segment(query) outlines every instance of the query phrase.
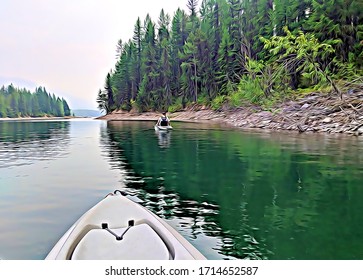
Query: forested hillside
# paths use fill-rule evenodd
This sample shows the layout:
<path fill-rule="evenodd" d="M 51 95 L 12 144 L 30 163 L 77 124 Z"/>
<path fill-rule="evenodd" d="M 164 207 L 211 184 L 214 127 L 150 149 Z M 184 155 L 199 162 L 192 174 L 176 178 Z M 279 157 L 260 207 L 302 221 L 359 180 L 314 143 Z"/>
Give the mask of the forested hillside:
<path fill-rule="evenodd" d="M 114 68 L 107 74 L 104 89 L 99 91 L 98 100 L 99 107 L 108 113 L 116 109 L 147 111 L 163 110 L 176 111 L 193 102 L 210 106 L 216 110 L 227 102 L 230 106 L 239 107 L 246 103 L 266 104 L 309 91 L 329 91 L 341 97 L 343 93 L 353 90 L 355 85 L 362 86 L 363 52 L 363 1 L 343 0 L 214 0 L 203 0 L 200 4 L 195 0 L 187 0 L 186 10 L 178 9 L 171 17 L 162 10 L 156 23 L 148 15 L 143 21 L 139 18 L 135 21 L 133 38 L 126 42 L 119 41 L 117 45 L 117 62 Z"/>
<path fill-rule="evenodd" d="M 15 88 L 12 84 L 7 87 L 3 86 L 0 89 L 0 117 L 8 117 L 12 118 L 17 117 L 31 117 L 54 116 L 58 117 L 69 116 L 71 115 L 70 109 L 66 101 L 62 98 L 57 97 L 53 94 L 48 93 L 45 88 L 37 87 L 33 93 L 26 89 Z"/>

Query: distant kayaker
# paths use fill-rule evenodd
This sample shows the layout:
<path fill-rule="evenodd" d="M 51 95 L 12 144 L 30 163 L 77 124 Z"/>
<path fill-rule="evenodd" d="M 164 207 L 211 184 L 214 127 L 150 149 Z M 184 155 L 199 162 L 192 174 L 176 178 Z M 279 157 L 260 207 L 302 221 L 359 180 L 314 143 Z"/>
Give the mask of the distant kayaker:
<path fill-rule="evenodd" d="M 161 117 L 159 119 L 157 123 L 158 126 L 168 126 L 170 125 L 170 121 L 168 117 L 166 116 L 166 112 L 163 112 Z"/>

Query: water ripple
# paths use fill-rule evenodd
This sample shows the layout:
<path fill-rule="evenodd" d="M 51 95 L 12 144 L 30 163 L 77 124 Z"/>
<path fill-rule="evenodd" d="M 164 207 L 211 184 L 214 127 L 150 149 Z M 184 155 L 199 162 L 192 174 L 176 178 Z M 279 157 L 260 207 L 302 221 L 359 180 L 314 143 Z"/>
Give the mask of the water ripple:
<path fill-rule="evenodd" d="M 9 125 L 9 122 L 2 122 L 0 125 L 0 168 L 6 168 L 31 164 L 35 161 L 49 160 L 53 158 L 61 157 L 67 155 L 67 149 L 70 140 L 69 135 L 69 124 L 66 122 L 28 122 L 16 123 L 16 125 Z"/>

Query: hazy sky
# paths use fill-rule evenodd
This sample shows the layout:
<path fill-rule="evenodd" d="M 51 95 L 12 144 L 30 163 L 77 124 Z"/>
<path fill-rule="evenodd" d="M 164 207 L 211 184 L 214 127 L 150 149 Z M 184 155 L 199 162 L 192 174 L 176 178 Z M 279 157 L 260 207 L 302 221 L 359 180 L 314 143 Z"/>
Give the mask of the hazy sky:
<path fill-rule="evenodd" d="M 148 12 L 155 23 L 162 8 L 172 17 L 179 6 L 186 11 L 187 0 L 60 0 L 1 0 L 0 7 L 0 86 L 11 82 L 17 87 L 25 87 L 32 90 L 37 86 L 44 86 L 49 92 L 66 99 L 72 109 L 97 109 L 96 99 L 99 89 L 103 89 L 104 81 L 108 71 L 115 66 L 116 44 L 119 39 L 126 41 L 132 37 L 134 26 L 138 16 L 143 22 Z"/>

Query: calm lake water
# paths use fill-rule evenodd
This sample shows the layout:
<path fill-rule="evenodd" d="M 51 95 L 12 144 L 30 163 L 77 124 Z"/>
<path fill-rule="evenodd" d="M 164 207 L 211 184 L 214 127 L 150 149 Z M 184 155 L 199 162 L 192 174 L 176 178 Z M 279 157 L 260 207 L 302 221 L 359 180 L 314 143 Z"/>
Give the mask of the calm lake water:
<path fill-rule="evenodd" d="M 114 189 L 124 189 L 143 200 L 143 205 L 163 218 L 174 227 L 209 259 L 309 259 L 313 260 L 326 259 L 363 259 L 363 164 L 363 138 L 351 137 L 278 133 L 262 133 L 223 128 L 216 125 L 173 122 L 174 130 L 170 133 L 158 133 L 153 130 L 153 122 L 109 122 L 93 120 L 66 120 L 62 121 L 0 121 L 0 259 L 44 259 L 52 247 L 65 231 L 86 211 Z"/>

